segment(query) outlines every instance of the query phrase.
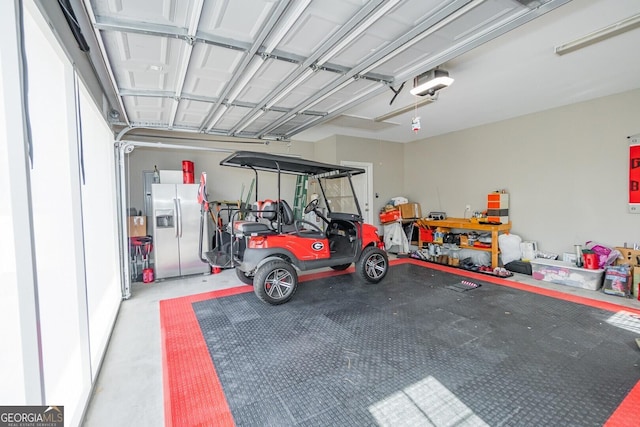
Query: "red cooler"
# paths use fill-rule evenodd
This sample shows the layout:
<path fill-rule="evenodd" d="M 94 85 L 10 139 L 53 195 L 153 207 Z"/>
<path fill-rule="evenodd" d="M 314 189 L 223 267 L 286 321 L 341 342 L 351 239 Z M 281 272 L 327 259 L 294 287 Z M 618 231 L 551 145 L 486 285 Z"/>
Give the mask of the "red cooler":
<path fill-rule="evenodd" d="M 192 161 L 184 160 L 182 161 L 183 179 L 183 183 L 188 184 L 193 184 L 194 182 L 194 164 Z"/>

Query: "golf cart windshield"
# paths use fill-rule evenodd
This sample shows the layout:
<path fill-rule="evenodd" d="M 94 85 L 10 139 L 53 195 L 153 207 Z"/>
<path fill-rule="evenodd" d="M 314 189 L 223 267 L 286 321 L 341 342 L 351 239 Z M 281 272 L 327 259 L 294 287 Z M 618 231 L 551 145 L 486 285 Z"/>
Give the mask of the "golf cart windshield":
<path fill-rule="evenodd" d="M 328 211 L 332 213 L 339 212 L 360 215 L 356 197 L 355 197 L 348 177 L 338 177 L 336 178 L 321 178 L 319 183 L 324 193 Z M 310 184 L 313 186 L 313 179 Z"/>

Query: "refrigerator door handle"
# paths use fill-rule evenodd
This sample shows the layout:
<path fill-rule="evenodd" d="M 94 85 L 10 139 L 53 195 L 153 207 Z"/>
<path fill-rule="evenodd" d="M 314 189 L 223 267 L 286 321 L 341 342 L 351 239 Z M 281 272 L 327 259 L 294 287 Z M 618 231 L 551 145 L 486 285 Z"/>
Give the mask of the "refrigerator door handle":
<path fill-rule="evenodd" d="M 182 232 L 183 230 L 181 206 L 181 199 L 179 198 L 176 199 L 178 211 L 178 230 L 179 238 L 182 238 Z"/>
<path fill-rule="evenodd" d="M 177 197 L 172 200 L 174 201 L 175 213 L 175 220 L 174 225 L 175 233 L 175 237 L 178 238 L 180 233 L 180 225 L 179 225 L 181 221 L 178 201 Z"/>

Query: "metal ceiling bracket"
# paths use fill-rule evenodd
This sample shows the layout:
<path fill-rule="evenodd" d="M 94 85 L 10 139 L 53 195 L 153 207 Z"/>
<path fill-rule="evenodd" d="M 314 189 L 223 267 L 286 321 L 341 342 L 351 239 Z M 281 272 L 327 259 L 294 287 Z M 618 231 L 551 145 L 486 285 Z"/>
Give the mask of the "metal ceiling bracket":
<path fill-rule="evenodd" d="M 389 105 L 392 105 L 396 98 L 402 90 L 404 87 L 406 82 L 403 82 L 399 88 L 397 90 L 393 88 L 394 87 L 390 85 L 389 88 L 393 91 L 394 95 L 389 103 Z"/>

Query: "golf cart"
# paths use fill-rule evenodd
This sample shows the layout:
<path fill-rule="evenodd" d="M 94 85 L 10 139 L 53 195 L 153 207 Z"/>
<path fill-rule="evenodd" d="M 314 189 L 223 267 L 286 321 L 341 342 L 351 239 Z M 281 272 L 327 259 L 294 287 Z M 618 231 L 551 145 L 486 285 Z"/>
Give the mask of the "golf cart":
<path fill-rule="evenodd" d="M 285 303 L 290 300 L 296 291 L 298 284 L 297 270 L 304 271 L 328 266 L 335 270 L 345 270 L 354 262 L 360 276 L 370 283 L 377 283 L 384 278 L 388 269 L 388 258 L 375 226 L 364 223 L 351 179 L 352 175 L 364 174 L 364 169 L 328 164 L 288 156 L 246 151 L 237 151 L 220 162 L 222 166 L 245 168 L 254 171 L 256 178 L 256 202 L 249 208 L 239 209 L 231 215 L 231 220 L 227 227 L 229 244 L 221 250 L 206 252 L 206 258 L 212 267 L 235 267 L 239 279 L 245 283 L 253 285 L 255 294 L 263 301 L 275 305 Z M 321 227 L 316 222 L 294 217 L 293 211 L 288 203 L 281 197 L 281 174 L 304 175 L 318 184 L 321 194 L 311 200 L 304 209 L 305 214 L 312 212 L 322 220 Z M 258 200 L 258 171 L 277 173 L 277 200 Z M 243 214 L 242 220 L 236 219 Z"/>

